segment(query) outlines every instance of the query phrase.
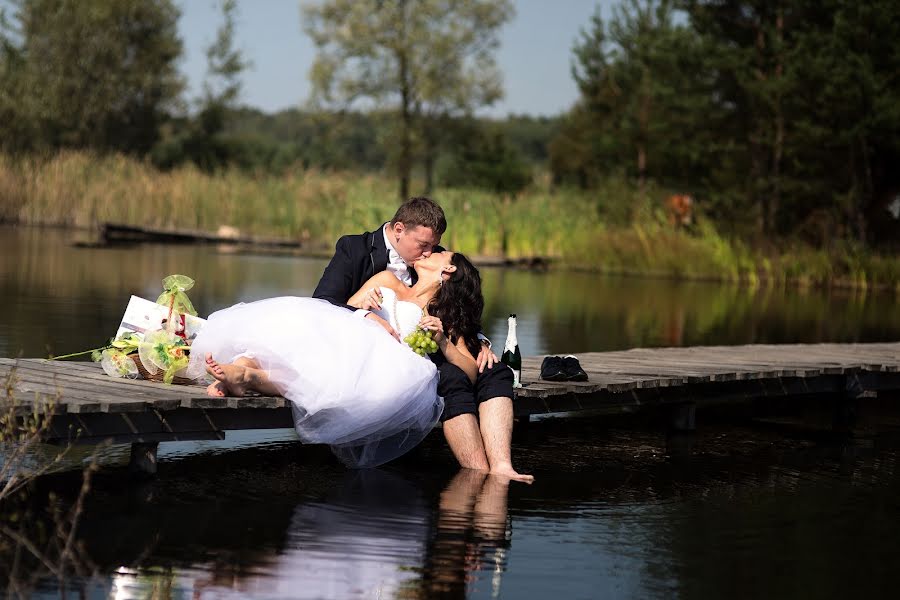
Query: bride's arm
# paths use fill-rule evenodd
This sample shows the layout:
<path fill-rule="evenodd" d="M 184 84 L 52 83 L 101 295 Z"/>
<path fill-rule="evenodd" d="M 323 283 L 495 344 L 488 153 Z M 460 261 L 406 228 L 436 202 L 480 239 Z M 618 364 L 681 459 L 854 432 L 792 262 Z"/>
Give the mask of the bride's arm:
<path fill-rule="evenodd" d="M 459 338 L 455 344 L 451 343 L 447 335 L 441 335 L 438 344 L 440 350 L 448 361 L 463 370 L 470 380 L 474 384 L 478 374 L 478 369 L 477 364 L 468 349 L 463 339 Z"/>
<path fill-rule="evenodd" d="M 466 346 L 465 340 L 460 337 L 455 344 L 451 342 L 448 335 L 444 332 L 442 323 L 439 318 L 426 314 L 422 319 L 419 324 L 422 328 L 432 330 L 434 332 L 434 338 L 447 361 L 463 370 L 469 379 L 474 383 L 478 374 L 478 369 L 477 364 Z"/>
<path fill-rule="evenodd" d="M 383 271 L 376 274 L 367 281 L 347 302 L 347 304 L 356 308 L 373 308 L 366 303 L 368 293 L 374 289 L 378 294 L 380 299 L 380 292 L 378 288 L 383 287 L 387 287 L 396 291 L 397 286 L 402 284 L 394 275 L 387 271 Z"/>

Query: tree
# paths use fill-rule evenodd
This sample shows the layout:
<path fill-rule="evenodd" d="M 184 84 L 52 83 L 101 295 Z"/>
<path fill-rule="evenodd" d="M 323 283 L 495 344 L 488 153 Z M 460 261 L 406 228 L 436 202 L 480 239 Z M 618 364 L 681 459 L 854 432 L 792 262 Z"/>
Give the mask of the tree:
<path fill-rule="evenodd" d="M 240 154 L 239 149 L 231 147 L 222 135 L 229 117 L 237 108 L 236 104 L 241 90 L 240 76 L 249 64 L 235 45 L 234 38 L 236 11 L 236 0 L 222 0 L 222 23 L 217 31 L 216 38 L 206 50 L 207 62 L 207 72 L 203 87 L 203 95 L 199 101 L 200 109 L 192 125 L 192 132 L 185 144 L 186 155 L 201 168 L 208 171 L 221 167 L 229 161 L 232 154 Z"/>
<path fill-rule="evenodd" d="M 166 131 L 162 141 L 153 150 L 152 156 L 156 165 L 162 168 L 169 168 L 187 159 L 206 171 L 212 171 L 232 162 L 246 163 L 249 153 L 264 150 L 251 140 L 228 139 L 224 133 L 229 119 L 235 113 L 241 89 L 240 76 L 249 64 L 235 45 L 236 0 L 221 0 L 222 22 L 217 31 L 215 39 L 206 50 L 207 68 L 202 95 L 194 102 L 198 109 L 195 117 L 182 116 L 175 120 Z M 252 148 L 241 148 L 247 142 Z"/>
<path fill-rule="evenodd" d="M 240 77 L 243 72 L 250 64 L 244 58 L 240 50 L 235 47 L 234 36 L 237 5 L 235 0 L 222 0 L 222 14 L 223 22 L 217 31 L 216 40 L 206 49 L 207 61 L 207 75 L 204 85 L 203 101 L 205 105 L 218 105 L 231 109 L 235 108 L 235 104 L 239 97 L 241 89 Z"/>
<path fill-rule="evenodd" d="M 89 148 L 144 153 L 156 142 L 160 125 L 179 96 L 183 86 L 176 64 L 182 49 L 177 33 L 178 10 L 170 0 L 95 0 L 88 2 L 73 0 L 14 0 L 18 35 L 17 81 L 20 91 L 18 116 L 30 124 L 33 133 L 32 146 Z"/>
<path fill-rule="evenodd" d="M 798 3 L 787 0 L 691 0 L 684 3 L 694 28 L 700 35 L 706 50 L 707 66 L 715 81 L 716 95 L 721 117 L 719 124 L 723 139 L 730 138 L 734 162 L 738 164 L 749 164 L 746 178 L 741 184 L 747 191 L 749 202 L 755 213 L 758 234 L 765 235 L 775 234 L 781 196 L 785 128 L 784 95 L 787 84 L 785 66 L 786 30 L 790 37 L 794 22 L 801 20 L 790 8 Z"/>
<path fill-rule="evenodd" d="M 890 217 L 886 207 L 900 192 L 900 79 L 900 52 L 896 40 L 900 34 L 900 4 L 886 0 L 874 0 L 862 3 L 839 0 L 820 2 L 796 0 L 794 9 L 800 16 L 785 52 L 790 86 L 785 94 L 786 123 L 784 185 L 794 199 L 790 212 L 781 216 L 785 226 L 797 227 L 817 215 L 826 214 L 831 222 L 826 236 L 851 235 L 861 241 L 895 243 L 900 239 L 900 220 Z"/>
<path fill-rule="evenodd" d="M 0 149 L 9 152 L 17 152 L 28 148 L 34 136 L 31 124 L 23 110 L 23 99 L 25 94 L 24 69 L 24 58 L 21 46 L 16 40 L 20 34 L 8 19 L 4 10 L 0 8 Z"/>
<path fill-rule="evenodd" d="M 397 116 L 397 164 L 400 198 L 408 198 L 416 137 L 425 142 L 426 167 L 429 179 L 440 134 L 440 117 L 470 113 L 477 107 L 490 104 L 500 96 L 499 77 L 493 58 L 499 27 L 513 16 L 513 9 L 510 0 L 460 0 L 452 3 L 442 0 L 328 0 L 304 8 L 304 27 L 316 46 L 318 53 L 310 74 L 314 101 L 344 108 L 359 104 L 390 108 Z"/>
<path fill-rule="evenodd" d="M 471 121 L 453 124 L 452 134 L 454 138 L 453 153 L 449 164 L 443 175 L 443 183 L 450 186 L 470 186 L 488 189 L 498 194 L 512 194 L 520 191 L 532 181 L 531 169 L 525 162 L 520 152 L 509 141 L 499 126 L 480 124 Z"/>
<path fill-rule="evenodd" d="M 706 115 L 708 83 L 704 81 L 700 54 L 695 35 L 684 25 L 675 23 L 673 4 L 667 0 L 629 0 L 616 8 L 609 22 L 605 22 L 598 11 L 573 48 L 573 75 L 582 95 L 551 146 L 551 166 L 556 180 L 573 179 L 583 186 L 591 185 L 598 175 L 623 168 L 635 176 L 641 188 L 650 176 L 659 181 L 680 182 L 701 171 L 701 157 L 707 152 L 700 126 Z"/>
<path fill-rule="evenodd" d="M 900 4 L 886 0 L 859 3 L 849 0 L 690 0 L 682 3 L 708 51 L 708 65 L 715 78 L 716 100 L 722 120 L 710 122 L 731 142 L 733 165 L 750 164 L 744 186 L 750 205 L 756 208 L 759 234 L 771 235 L 809 229 L 820 230 L 812 240 L 825 245 L 835 236 L 852 236 L 865 243 L 872 236 L 887 240 L 892 235 L 885 207 L 900 189 L 896 166 L 900 156 L 900 79 L 900 51 L 894 41 L 900 33 Z"/>

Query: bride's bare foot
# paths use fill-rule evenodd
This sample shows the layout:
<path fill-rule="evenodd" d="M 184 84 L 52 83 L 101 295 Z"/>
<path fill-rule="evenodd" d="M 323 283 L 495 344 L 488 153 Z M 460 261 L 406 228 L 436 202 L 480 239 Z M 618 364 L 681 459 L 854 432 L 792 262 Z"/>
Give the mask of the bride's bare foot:
<path fill-rule="evenodd" d="M 511 464 L 507 464 L 503 465 L 499 465 L 496 467 L 491 468 L 490 473 L 493 475 L 498 475 L 509 478 L 509 479 L 529 484 L 533 483 L 534 479 L 534 475 L 521 474 L 514 470 Z"/>
<path fill-rule="evenodd" d="M 211 384 L 207 388 L 207 395 L 215 397 L 223 397 L 227 395 L 227 389 L 224 383 L 217 380 Z"/>
<path fill-rule="evenodd" d="M 206 361 L 207 364 L 206 369 L 217 381 L 206 389 L 209 395 L 223 396 L 243 396 L 248 389 L 249 380 L 248 375 L 248 369 L 243 366 L 232 364 L 221 365 L 213 359 L 212 354 L 207 354 Z M 222 394 L 215 393 L 211 393 L 214 386 L 218 386 L 217 390 L 222 391 Z"/>

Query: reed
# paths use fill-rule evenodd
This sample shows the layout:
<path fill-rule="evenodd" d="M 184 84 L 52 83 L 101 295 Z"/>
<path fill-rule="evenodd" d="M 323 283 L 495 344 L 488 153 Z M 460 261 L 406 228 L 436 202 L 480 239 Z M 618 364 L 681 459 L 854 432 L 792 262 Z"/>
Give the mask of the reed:
<path fill-rule="evenodd" d="M 438 189 L 433 195 L 443 205 L 451 225 L 443 245 L 476 256 L 547 257 L 568 266 L 608 272 L 773 284 L 883 286 L 900 290 L 900 262 L 896 257 L 878 256 L 857 245 L 842 241 L 826 250 L 791 245 L 776 253 L 758 251 L 735 239 L 722 235 L 711 220 L 701 218 L 689 232 L 672 230 L 658 201 L 667 191 L 651 186 L 640 192 L 622 176 L 611 176 L 591 192 L 550 188 L 548 177 L 540 178 L 524 193 L 502 197 L 479 189 Z M 343 233 L 367 230 L 391 216 L 396 207 L 395 182 L 386 175 L 293 169 L 280 176 L 228 170 L 210 176 L 189 165 L 162 173 L 145 162 L 118 155 L 100 156 L 82 152 L 63 152 L 49 158 L 14 159 L 0 155 L 0 221 L 90 228 L 104 222 L 216 232 L 222 225 L 237 228 L 242 234 L 302 240 L 309 248 L 327 251 Z"/>

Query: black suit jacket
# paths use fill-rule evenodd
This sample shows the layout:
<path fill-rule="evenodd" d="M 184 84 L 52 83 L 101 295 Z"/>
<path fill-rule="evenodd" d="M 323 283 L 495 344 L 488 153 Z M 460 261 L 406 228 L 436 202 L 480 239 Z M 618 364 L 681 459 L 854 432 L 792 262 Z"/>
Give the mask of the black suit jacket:
<path fill-rule="evenodd" d="M 324 299 L 334 304 L 352 310 L 356 310 L 345 303 L 360 289 L 364 283 L 377 273 L 386 270 L 388 261 L 388 252 L 381 227 L 372 232 L 354 235 L 345 235 L 338 240 L 335 249 L 335 253 L 325 270 L 314 292 L 312 297 Z M 415 272 L 410 269 L 414 284 L 417 279 Z M 443 251 L 442 247 L 436 246 L 434 251 Z"/>

